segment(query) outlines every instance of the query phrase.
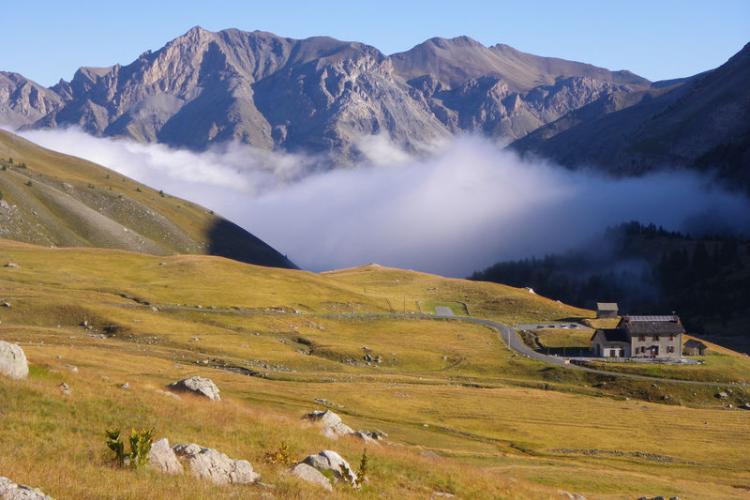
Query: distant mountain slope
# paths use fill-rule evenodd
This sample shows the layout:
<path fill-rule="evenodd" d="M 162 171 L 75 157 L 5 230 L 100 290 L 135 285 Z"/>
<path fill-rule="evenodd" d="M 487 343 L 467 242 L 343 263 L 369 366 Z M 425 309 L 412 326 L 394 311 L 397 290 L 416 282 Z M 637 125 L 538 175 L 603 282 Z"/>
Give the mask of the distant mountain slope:
<path fill-rule="evenodd" d="M 102 68 L 80 68 L 70 82 L 62 81 L 47 91 L 53 104 L 21 118 L 7 110 L 19 106 L 11 91 L 0 95 L 0 120 L 33 127 L 79 126 L 93 135 L 127 137 L 143 142 L 155 142 L 201 150 L 214 143 L 235 140 L 265 148 L 331 153 L 339 161 L 358 156 L 357 139 L 363 135 L 384 134 L 399 146 L 414 151 L 435 140 L 457 132 L 480 132 L 505 144 L 584 105 L 614 93 L 626 93 L 649 88 L 650 82 L 625 71 L 613 72 L 586 64 L 525 54 L 505 45 L 487 47 L 466 37 L 429 40 L 404 53 L 387 56 L 369 45 L 323 37 L 295 40 L 264 32 L 245 32 L 234 29 L 212 32 L 196 27 L 157 50 L 144 53 L 133 63 Z"/>
<path fill-rule="evenodd" d="M 0 131 L 0 237 L 47 246 L 87 246 L 123 249 L 162 255 L 178 253 L 219 255 L 250 263 L 281 267 L 293 267 L 292 263 L 272 248 L 243 229 L 199 206 L 154 190 L 96 164 L 45 149 L 6 131 Z"/>
<path fill-rule="evenodd" d="M 609 110 L 590 112 L 601 103 L 595 103 L 575 111 L 513 143 L 514 148 L 525 153 L 530 152 L 553 159 L 567 166 L 591 165 L 622 174 L 638 173 L 661 167 L 685 166 L 717 170 L 721 175 L 741 182 L 750 188 L 750 79 L 750 43 L 719 68 L 666 87 L 662 86 L 651 92 L 628 96 L 637 100 L 633 105 L 615 105 Z"/>
<path fill-rule="evenodd" d="M 17 127 L 35 122 L 63 106 L 63 99 L 55 92 L 27 79 L 19 74 L 0 71 L 0 124 Z"/>

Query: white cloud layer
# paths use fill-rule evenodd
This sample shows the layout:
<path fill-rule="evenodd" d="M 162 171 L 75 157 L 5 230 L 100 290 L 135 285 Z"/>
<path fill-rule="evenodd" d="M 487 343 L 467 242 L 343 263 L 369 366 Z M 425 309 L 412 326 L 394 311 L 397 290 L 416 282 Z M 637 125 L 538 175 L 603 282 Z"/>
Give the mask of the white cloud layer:
<path fill-rule="evenodd" d="M 686 224 L 723 224 L 746 231 L 750 226 L 750 205 L 746 197 L 715 188 L 708 179 L 689 173 L 658 173 L 643 177 L 616 180 L 589 172 L 573 172 L 547 164 L 527 162 L 479 138 L 463 137 L 437 146 L 431 156 L 415 159 L 379 137 L 365 138 L 358 146 L 369 160 L 358 167 L 312 173 L 318 163 L 315 157 L 269 152 L 235 144 L 201 153 L 173 150 L 161 145 L 144 145 L 127 141 L 95 138 L 77 130 L 24 131 L 23 136 L 46 147 L 92 160 L 154 187 L 209 207 L 262 238 L 303 267 L 316 271 L 374 262 L 462 277 L 501 259 L 517 258 L 562 251 L 584 244 L 608 226 L 631 220 L 652 222 L 670 229 L 686 230 Z"/>

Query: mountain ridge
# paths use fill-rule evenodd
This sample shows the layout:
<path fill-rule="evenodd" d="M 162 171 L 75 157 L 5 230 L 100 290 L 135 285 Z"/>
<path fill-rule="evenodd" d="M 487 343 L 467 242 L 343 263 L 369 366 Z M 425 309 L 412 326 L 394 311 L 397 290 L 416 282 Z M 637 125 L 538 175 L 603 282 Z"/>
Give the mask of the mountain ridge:
<path fill-rule="evenodd" d="M 237 141 L 263 148 L 330 153 L 343 161 L 358 158 L 357 140 L 364 135 L 386 134 L 393 143 L 412 152 L 426 145 L 455 133 L 482 133 L 502 143 L 510 142 L 582 105 L 615 92 L 629 92 L 649 86 L 649 81 L 623 71 L 613 72 L 587 64 L 531 55 L 502 44 L 487 47 L 468 37 L 430 39 L 405 52 L 388 55 L 367 44 L 318 36 L 298 40 L 260 31 L 246 32 L 234 28 L 213 32 L 195 26 L 157 50 L 144 52 L 130 64 L 80 68 L 69 82 L 64 80 L 46 90 L 56 99 L 54 107 L 42 110 L 23 100 L 23 104 L 36 110 L 19 124 L 29 128 L 79 127 L 95 136 L 120 137 L 200 150 L 216 142 Z M 11 97 L 5 97 L 5 107 L 20 106 Z M 0 121 L 9 115 L 0 106 Z"/>

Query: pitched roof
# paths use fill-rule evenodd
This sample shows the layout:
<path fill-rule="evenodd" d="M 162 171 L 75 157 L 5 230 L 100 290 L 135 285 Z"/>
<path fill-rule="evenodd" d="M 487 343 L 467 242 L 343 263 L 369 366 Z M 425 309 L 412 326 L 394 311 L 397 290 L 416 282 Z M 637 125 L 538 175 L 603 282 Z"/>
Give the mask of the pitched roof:
<path fill-rule="evenodd" d="M 615 329 L 600 329 L 595 332 L 594 336 L 600 332 L 603 334 L 605 342 L 619 342 L 628 343 L 630 342 L 630 338 L 627 333 L 623 329 L 617 328 Z"/>
<path fill-rule="evenodd" d="M 685 342 L 685 347 L 692 347 L 707 348 L 706 344 L 696 339 L 690 339 Z"/>
<path fill-rule="evenodd" d="M 617 327 L 624 329 L 631 335 L 678 335 L 685 332 L 679 317 L 675 315 L 668 316 L 624 316 Z"/>
<path fill-rule="evenodd" d="M 619 310 L 618 304 L 616 303 L 597 303 L 597 310 L 604 311 L 615 311 L 615 312 Z"/>

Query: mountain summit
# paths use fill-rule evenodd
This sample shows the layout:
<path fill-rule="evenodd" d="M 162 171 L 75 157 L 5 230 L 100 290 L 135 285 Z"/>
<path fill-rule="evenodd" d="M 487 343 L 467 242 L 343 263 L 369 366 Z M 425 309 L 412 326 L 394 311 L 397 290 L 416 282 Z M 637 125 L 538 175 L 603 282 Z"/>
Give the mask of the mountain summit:
<path fill-rule="evenodd" d="M 502 142 L 511 142 L 577 108 L 607 96 L 647 89 L 651 82 L 626 72 L 613 72 L 586 64 L 526 54 L 505 45 L 487 47 L 467 37 L 449 39 L 433 38 L 403 53 L 388 56 L 369 45 L 320 37 L 295 40 L 260 31 L 248 32 L 232 29 L 212 32 L 196 27 L 157 50 L 145 52 L 130 64 L 99 68 L 81 67 L 71 79 L 46 89 L 20 77 L 0 81 L 0 120 L 34 128 L 77 126 L 96 136 L 122 137 L 201 150 L 213 143 L 235 140 L 262 148 L 332 153 L 344 159 L 358 156 L 357 139 L 363 135 L 383 134 L 408 151 L 455 132 L 480 132 Z"/>

